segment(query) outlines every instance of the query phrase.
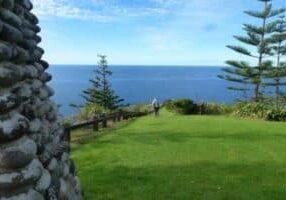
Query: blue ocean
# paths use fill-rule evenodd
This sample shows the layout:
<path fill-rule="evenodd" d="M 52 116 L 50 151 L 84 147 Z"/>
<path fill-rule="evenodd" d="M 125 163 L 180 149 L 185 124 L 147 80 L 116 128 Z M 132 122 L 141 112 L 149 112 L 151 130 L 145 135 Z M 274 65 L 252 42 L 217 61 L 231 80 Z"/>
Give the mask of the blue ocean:
<path fill-rule="evenodd" d="M 126 103 L 132 104 L 137 103 L 148 103 L 155 97 L 159 99 L 162 102 L 168 99 L 181 98 L 190 98 L 199 102 L 205 102 L 230 103 L 234 102 L 238 94 L 237 94 L 226 89 L 227 82 L 218 78 L 217 75 L 221 73 L 221 67 L 191 66 L 109 66 L 113 73 L 110 79 L 113 88 L 120 97 L 124 98 Z M 56 92 L 52 99 L 60 106 L 60 112 L 63 116 L 67 116 L 77 114 L 78 110 L 69 106 L 71 104 L 76 104 L 80 105 L 85 102 L 81 96 L 82 91 L 90 86 L 89 80 L 92 79 L 95 66 L 75 65 L 51 65 L 48 72 L 53 75 L 53 79 L 49 84 Z"/>

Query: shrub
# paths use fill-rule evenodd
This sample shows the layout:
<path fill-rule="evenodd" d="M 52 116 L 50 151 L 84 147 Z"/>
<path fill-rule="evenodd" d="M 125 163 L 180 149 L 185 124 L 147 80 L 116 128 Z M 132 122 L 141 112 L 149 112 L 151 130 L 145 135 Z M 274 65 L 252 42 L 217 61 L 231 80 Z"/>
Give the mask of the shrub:
<path fill-rule="evenodd" d="M 286 121 L 286 110 L 282 109 L 275 109 L 270 105 L 265 103 L 251 102 L 244 102 L 238 103 L 233 106 L 222 104 L 211 103 L 199 104 L 194 103 L 191 99 L 179 99 L 177 100 L 169 100 L 164 103 L 165 108 L 170 111 L 173 112 L 186 115 L 189 114 L 200 114 L 213 115 L 232 114 L 238 117 L 243 118 L 262 119 L 272 121 Z"/>
<path fill-rule="evenodd" d="M 203 104 L 202 114 L 213 115 L 219 115 L 226 114 L 230 114 L 232 111 L 233 110 L 231 106 L 223 104 L 211 103 L 206 103 L 208 104 Z"/>
<path fill-rule="evenodd" d="M 104 111 L 105 110 L 101 107 L 95 104 L 90 104 L 86 105 L 80 109 L 80 113 L 77 115 L 77 119 L 78 121 L 82 121 L 89 120 L 93 118 L 95 114 L 102 114 Z"/>
<path fill-rule="evenodd" d="M 253 102 L 249 102 L 251 103 L 239 103 L 235 105 L 235 108 L 233 114 L 236 116 L 246 118 L 251 118 L 264 119 L 267 111 L 268 109 L 266 105 L 261 103 Z"/>
<path fill-rule="evenodd" d="M 73 124 L 74 124 L 76 120 L 74 118 L 70 117 L 69 118 L 65 118 L 61 119 L 60 120 L 61 125 L 65 127 L 69 127 Z"/>
<path fill-rule="evenodd" d="M 181 114 L 200 114 L 213 115 L 230 114 L 232 111 L 233 110 L 231 106 L 226 105 L 222 104 L 210 103 L 206 103 L 198 104 L 189 99 L 180 99 L 176 100 L 169 100 L 164 103 L 164 107 L 165 106 L 167 110 L 175 112 Z"/>
<path fill-rule="evenodd" d="M 164 105 L 166 109 L 172 112 L 178 113 L 181 114 L 197 114 L 198 112 L 198 106 L 190 99 L 179 99 L 175 100 L 170 100 L 166 101 Z"/>
<path fill-rule="evenodd" d="M 135 105 L 131 105 L 123 109 L 126 111 L 129 112 L 147 112 L 152 110 L 152 105 L 150 104 L 133 104 Z"/>
<path fill-rule="evenodd" d="M 286 121 L 286 112 L 285 110 L 271 109 L 272 110 L 268 110 L 266 113 L 265 119 L 271 121 Z"/>
<path fill-rule="evenodd" d="M 242 103 L 236 104 L 235 109 L 236 110 L 232 113 L 236 116 L 245 118 L 262 119 L 270 121 L 286 121 L 286 110 L 273 108 L 273 107 L 266 104 L 254 102 L 249 102 L 251 103 Z"/>

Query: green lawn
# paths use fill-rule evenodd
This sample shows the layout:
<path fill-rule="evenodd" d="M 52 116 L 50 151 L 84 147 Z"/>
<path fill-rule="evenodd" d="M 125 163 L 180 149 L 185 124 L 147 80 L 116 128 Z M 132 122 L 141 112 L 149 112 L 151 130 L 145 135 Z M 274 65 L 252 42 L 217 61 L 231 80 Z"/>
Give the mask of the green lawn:
<path fill-rule="evenodd" d="M 78 132 L 76 138 L 84 132 L 88 137 L 88 142 L 81 140 L 85 144 L 73 145 L 73 157 L 76 163 L 80 178 L 85 191 L 85 199 L 95 200 L 99 199 L 118 200 L 216 200 L 266 200 L 286 199 L 286 123 L 275 123 L 269 122 L 240 120 L 229 117 L 213 116 L 179 116 L 164 112 L 158 119 L 151 116 L 120 124 L 116 127 L 105 131 L 100 136 L 94 137 L 89 130 L 82 130 Z"/>

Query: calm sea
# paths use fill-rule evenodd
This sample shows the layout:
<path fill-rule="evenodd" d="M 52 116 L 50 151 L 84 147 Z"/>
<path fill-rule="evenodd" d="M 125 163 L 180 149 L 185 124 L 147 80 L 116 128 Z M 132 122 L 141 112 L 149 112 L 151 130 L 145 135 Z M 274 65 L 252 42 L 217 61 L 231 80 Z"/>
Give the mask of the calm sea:
<path fill-rule="evenodd" d="M 230 103 L 234 101 L 237 94 L 231 92 L 226 89 L 226 82 L 216 77 L 220 73 L 221 67 L 174 66 L 110 66 L 113 74 L 110 80 L 113 88 L 119 96 L 125 99 L 128 104 L 150 102 L 155 96 L 162 102 L 168 99 L 179 98 L 190 98 L 199 101 Z M 89 81 L 93 76 L 94 66 L 62 66 L 54 65 L 49 67 L 49 71 L 53 76 L 53 80 L 49 83 L 54 89 L 56 93 L 53 98 L 57 104 L 61 105 L 60 109 L 60 113 L 65 116 L 76 114 L 79 110 L 69 107 L 70 104 L 83 104 L 83 99 L 80 95 L 82 91 L 90 86 Z"/>

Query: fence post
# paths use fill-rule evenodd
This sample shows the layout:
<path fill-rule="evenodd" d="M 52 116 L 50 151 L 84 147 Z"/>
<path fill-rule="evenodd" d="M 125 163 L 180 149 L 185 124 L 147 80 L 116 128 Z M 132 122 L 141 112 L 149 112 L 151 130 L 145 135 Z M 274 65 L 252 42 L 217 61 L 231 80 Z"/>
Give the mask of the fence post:
<path fill-rule="evenodd" d="M 103 128 L 106 128 L 107 126 L 107 115 L 105 114 L 103 114 L 102 124 Z"/>
<path fill-rule="evenodd" d="M 119 113 L 121 112 L 117 113 L 117 121 L 120 122 L 121 120 L 121 113 Z"/>
<path fill-rule="evenodd" d="M 125 119 L 126 120 L 130 119 L 129 118 L 129 114 L 128 113 L 124 113 Z"/>
<path fill-rule="evenodd" d="M 93 127 L 93 131 L 98 131 L 99 129 L 99 125 L 98 118 L 96 117 L 94 117 Z"/>
<path fill-rule="evenodd" d="M 127 113 L 125 115 L 126 120 L 129 120 L 130 115 Z"/>
<path fill-rule="evenodd" d="M 117 114 L 116 113 L 114 114 L 113 115 L 112 117 L 113 123 L 116 123 L 117 118 Z"/>
<path fill-rule="evenodd" d="M 71 139 L 71 131 L 69 127 L 66 127 L 64 130 L 64 141 L 65 139 L 68 143 L 68 150 L 70 153 L 71 147 L 70 148 Z"/>

